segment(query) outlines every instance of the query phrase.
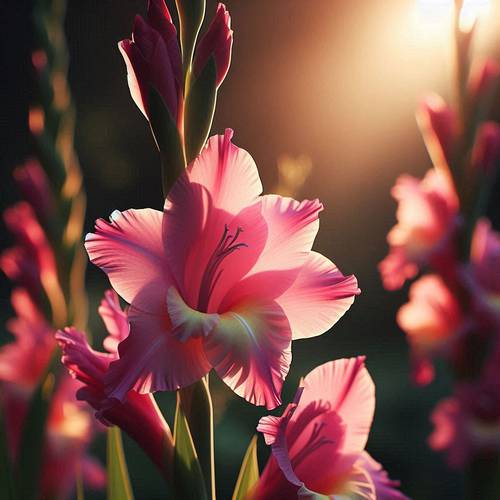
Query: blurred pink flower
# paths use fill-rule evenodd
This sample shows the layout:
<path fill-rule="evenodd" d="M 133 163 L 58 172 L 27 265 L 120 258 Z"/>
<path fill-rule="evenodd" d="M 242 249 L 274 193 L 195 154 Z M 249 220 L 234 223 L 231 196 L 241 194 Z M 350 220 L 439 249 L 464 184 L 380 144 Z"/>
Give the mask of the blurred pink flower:
<path fill-rule="evenodd" d="M 465 330 L 465 324 L 459 303 L 440 277 L 436 275 L 426 275 L 412 285 L 409 292 L 409 301 L 400 308 L 397 315 L 397 321 L 400 328 L 405 332 L 412 351 L 413 369 L 413 378 L 416 383 L 424 385 L 432 381 L 434 376 L 431 360 L 436 356 L 449 354 L 451 346 Z"/>
<path fill-rule="evenodd" d="M 498 62 L 492 59 L 486 58 L 475 61 L 472 67 L 468 84 L 469 92 L 473 101 L 476 105 L 481 98 L 491 99 L 493 97 L 493 93 L 500 80 L 500 66 Z"/>
<path fill-rule="evenodd" d="M 197 45 L 195 56 L 193 63 L 193 71 L 195 76 L 199 76 L 212 56 L 214 57 L 216 66 L 216 85 L 219 87 L 227 75 L 230 65 L 233 40 L 233 32 L 231 29 L 231 18 L 224 4 L 218 3 L 216 14 L 208 29 Z"/>
<path fill-rule="evenodd" d="M 128 324 L 126 313 L 121 310 L 115 291 L 107 290 L 99 308 L 99 313 L 106 326 L 109 336 L 105 338 L 103 343 L 108 353 L 95 352 L 88 344 L 85 334 L 73 328 L 68 328 L 58 331 L 55 336 L 63 351 L 62 361 L 72 375 L 85 385 L 77 391 L 77 399 L 85 401 L 96 410 L 96 417 L 106 425 L 117 425 L 138 443 L 163 473 L 169 470 L 168 464 L 172 459 L 173 448 L 170 430 L 151 394 L 142 395 L 130 390 L 122 403 L 109 400 L 104 391 L 104 378 L 111 362 L 118 359 L 117 344 L 128 336 Z"/>
<path fill-rule="evenodd" d="M 486 174 L 494 173 L 500 158 L 500 125 L 495 122 L 489 121 L 481 124 L 478 130 L 472 154 L 472 166 L 477 170 L 479 170 Z"/>
<path fill-rule="evenodd" d="M 445 172 L 449 169 L 451 162 L 457 134 L 456 127 L 456 120 L 454 112 L 438 94 L 431 94 L 421 101 L 416 113 L 417 120 L 429 155 L 434 166 L 438 170 Z"/>
<path fill-rule="evenodd" d="M 176 29 L 164 0 L 148 0 L 147 21 L 140 16 L 136 16 L 133 29 L 132 39 L 126 39 L 119 42 L 119 48 L 127 67 L 128 82 L 132 98 L 144 115 L 148 119 L 148 105 L 150 88 L 153 87 L 158 91 L 171 115 L 174 122 L 179 123 L 182 104 L 183 84 L 180 49 L 177 39 L 177 33 Z"/>
<path fill-rule="evenodd" d="M 414 277 L 421 266 L 427 265 L 445 275 L 454 272 L 455 262 L 453 239 L 458 221 L 458 200 L 447 174 L 434 170 L 429 170 L 422 181 L 408 175 L 400 176 L 392 190 L 392 194 L 398 203 L 398 207 L 396 215 L 397 223 L 389 232 L 387 238 L 390 248 L 389 253 L 379 265 L 379 268 L 385 288 L 393 290 L 401 287 L 406 280 Z"/>
<path fill-rule="evenodd" d="M 23 196 L 29 203 L 33 207 L 34 211 L 40 219 L 47 220 L 53 214 L 55 206 L 54 198 L 52 193 L 46 173 L 36 159 L 33 158 L 28 160 L 23 164 L 14 169 L 13 176 Z"/>
<path fill-rule="evenodd" d="M 346 312 L 359 290 L 354 276 L 344 277 L 333 263 L 311 249 L 319 225 L 318 214 L 323 207 L 317 200 L 301 202 L 274 195 L 260 196 L 262 187 L 255 163 L 249 154 L 231 143 L 232 131 L 227 130 L 225 135 L 212 137 L 200 155 L 174 185 L 165 203 L 164 213 L 149 209 L 113 212 L 110 223 L 101 219 L 96 222 L 96 233 L 87 235 L 86 245 L 91 261 L 106 271 L 114 288 L 131 306 L 129 312 L 130 334 L 119 346 L 120 359 L 112 363 L 106 379 L 108 396 L 122 400 L 131 388 L 143 393 L 161 390 L 175 390 L 193 383 L 208 373 L 212 367 L 234 391 L 252 403 L 272 408 L 280 404 L 281 387 L 290 365 L 292 339 L 313 337 L 326 331 Z"/>
<path fill-rule="evenodd" d="M 47 289 L 53 289 L 57 284 L 57 275 L 55 259 L 53 252 L 31 206 L 26 202 L 20 202 L 5 210 L 3 215 L 6 226 L 16 239 L 16 245 L 12 248 L 5 250 L 0 257 L 0 266 L 4 273 L 13 281 L 27 289 L 33 297 L 37 297 L 41 284 Z"/>
<path fill-rule="evenodd" d="M 400 484 L 391 480 L 379 464 L 368 455 L 365 448 L 373 418 L 375 403 L 375 386 L 364 365 L 364 356 L 326 363 L 316 368 L 305 377 L 293 403 L 288 406 L 281 417 L 272 416 L 262 417 L 256 430 L 263 433 L 266 443 L 271 446 L 272 454 L 258 482 L 250 496 L 253 500 L 296 498 L 318 498 L 320 494 L 331 498 L 357 496 L 368 499 L 402 499 L 407 498 L 395 488 Z"/>

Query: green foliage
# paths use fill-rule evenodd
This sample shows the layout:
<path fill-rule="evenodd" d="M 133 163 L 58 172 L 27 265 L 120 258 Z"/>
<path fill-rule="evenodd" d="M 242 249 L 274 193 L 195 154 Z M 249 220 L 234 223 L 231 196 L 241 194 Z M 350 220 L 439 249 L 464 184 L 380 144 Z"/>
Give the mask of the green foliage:
<path fill-rule="evenodd" d="M 176 498 L 181 498 L 185 500 L 208 500 L 208 496 L 202 471 L 193 440 L 187 418 L 183 410 L 179 396 L 176 413 L 174 428 L 174 441 L 175 445 L 174 456 L 174 481 L 176 492 Z"/>
<path fill-rule="evenodd" d="M 107 441 L 107 500 L 133 500 L 133 495 L 124 454 L 120 428 L 116 427 L 112 427 L 108 428 Z"/>
<path fill-rule="evenodd" d="M 259 472 L 257 456 L 257 436 L 255 435 L 251 440 L 244 457 L 242 463 L 232 498 L 234 500 L 245 500 L 245 499 L 252 488 L 257 482 L 259 478 Z"/>
<path fill-rule="evenodd" d="M 216 65 L 215 58 L 211 56 L 200 75 L 192 83 L 187 94 L 185 104 L 185 142 L 186 158 L 188 163 L 192 161 L 199 153 L 201 149 L 205 144 L 210 132 L 215 111 L 217 90 L 216 81 Z"/>

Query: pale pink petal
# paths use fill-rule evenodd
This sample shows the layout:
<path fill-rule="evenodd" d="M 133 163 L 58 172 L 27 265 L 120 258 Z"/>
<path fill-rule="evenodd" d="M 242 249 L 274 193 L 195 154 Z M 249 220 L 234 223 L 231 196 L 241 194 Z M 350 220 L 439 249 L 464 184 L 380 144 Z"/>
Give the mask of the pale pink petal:
<path fill-rule="evenodd" d="M 168 268 L 164 256 L 161 235 L 162 213 L 151 209 L 129 210 L 122 212 L 116 211 L 112 213 L 109 223 L 101 219 L 97 219 L 95 233 L 89 233 L 86 238 L 85 245 L 91 261 L 102 269 L 107 275 L 113 287 L 123 299 L 146 311 L 155 312 L 164 307 L 166 295 L 170 280 Z"/>
<path fill-rule="evenodd" d="M 342 359 L 326 363 L 316 368 L 305 377 L 300 407 L 319 401 L 327 403 L 330 410 L 338 414 L 346 425 L 346 435 L 341 449 L 343 453 L 355 453 L 360 452 L 364 449 L 372 422 L 375 408 L 375 386 L 364 364 L 364 356 L 359 356 L 355 358 Z"/>
<path fill-rule="evenodd" d="M 163 316 L 138 311 L 133 306 L 129 309 L 130 335 L 120 343 L 119 348 L 120 359 L 112 363 L 105 378 L 106 390 L 109 397 L 123 401 L 128 391 L 134 389 L 140 393 L 146 393 L 158 391 L 173 391 L 194 383 L 208 373 L 211 367 L 204 355 L 201 338 L 191 339 L 185 342 L 179 341 L 171 331 L 171 325 L 165 309 Z"/>
<path fill-rule="evenodd" d="M 103 341 L 103 345 L 106 350 L 111 353 L 117 353 L 118 344 L 128 336 L 129 330 L 129 326 L 126 313 L 121 309 L 118 296 L 114 290 L 106 290 L 103 298 L 98 309 L 98 312 L 104 322 L 108 335 Z"/>
<path fill-rule="evenodd" d="M 126 65 L 127 73 L 127 80 L 131 96 L 134 102 L 146 118 L 147 118 L 146 106 L 143 100 L 137 76 L 132 63 L 133 42 L 128 39 L 118 42 L 118 47 Z"/>
<path fill-rule="evenodd" d="M 318 253 L 311 252 L 293 285 L 282 295 L 277 299 L 277 303 L 282 307 L 289 321 L 292 331 L 293 339 L 308 338 L 320 335 L 333 326 L 343 315 L 354 301 L 354 296 L 360 293 L 354 275 L 344 276 L 330 260 Z"/>
<path fill-rule="evenodd" d="M 271 410 L 281 403 L 281 389 L 291 361 L 291 334 L 287 320 L 280 308 L 274 303 L 266 304 L 244 304 L 220 316 L 220 321 L 213 331 L 204 341 L 204 347 L 209 361 L 226 384 L 236 393 L 255 405 L 264 405 Z"/>
<path fill-rule="evenodd" d="M 408 500 L 408 497 L 399 491 L 398 488 L 401 482 L 395 480 L 391 480 L 381 464 L 374 460 L 367 452 L 363 452 L 356 465 L 366 471 L 370 476 L 375 489 L 374 494 L 374 498 L 377 500 Z"/>

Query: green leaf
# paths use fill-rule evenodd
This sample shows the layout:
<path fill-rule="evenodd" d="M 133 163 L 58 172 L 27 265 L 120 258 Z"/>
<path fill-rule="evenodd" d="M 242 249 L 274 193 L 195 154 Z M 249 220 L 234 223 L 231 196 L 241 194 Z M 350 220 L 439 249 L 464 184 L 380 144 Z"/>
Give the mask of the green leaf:
<path fill-rule="evenodd" d="M 18 498 L 22 500 L 32 500 L 38 497 L 42 465 L 42 459 L 46 433 L 45 434 L 46 423 L 48 415 L 50 402 L 54 391 L 55 383 L 55 373 L 49 372 L 43 379 L 33 394 L 23 428 L 17 473 Z"/>
<path fill-rule="evenodd" d="M 14 500 L 16 497 L 15 487 L 12 475 L 12 465 L 10 460 L 7 439 L 5 416 L 2 399 L 0 397 L 0 498 L 7 500 Z"/>
<path fill-rule="evenodd" d="M 200 75 L 193 82 L 186 97 L 185 108 L 185 123 L 184 130 L 185 134 L 186 158 L 188 163 L 192 161 L 199 153 L 205 144 L 211 129 L 213 119 L 215 110 L 217 91 L 216 80 L 216 67 L 215 58 L 211 56 Z"/>
<path fill-rule="evenodd" d="M 257 436 L 254 435 L 248 447 L 244 457 L 242 463 L 232 498 L 232 500 L 245 500 L 245 499 L 252 488 L 257 482 L 259 478 L 259 472 L 257 456 Z"/>
<path fill-rule="evenodd" d="M 114 426 L 109 428 L 108 427 L 107 438 L 107 500 L 133 500 L 133 495 L 124 454 L 120 428 Z"/>
<path fill-rule="evenodd" d="M 176 5 L 179 16 L 180 28 L 181 49 L 182 49 L 184 75 L 186 75 L 190 69 L 197 37 L 205 16 L 206 0 L 176 0 Z"/>
<path fill-rule="evenodd" d="M 202 379 L 194 384 L 178 391 L 181 407 L 186 417 L 199 461 L 205 480 L 205 484 L 207 491 L 215 491 L 214 448 L 213 423 L 213 407 L 207 378 Z"/>
<path fill-rule="evenodd" d="M 174 428 L 174 441 L 175 445 L 174 456 L 174 481 L 176 492 L 176 498 L 181 498 L 184 500 L 208 500 L 207 492 L 202 471 L 192 437 L 187 419 L 182 408 L 180 400 L 180 396 L 178 396 Z"/>
<path fill-rule="evenodd" d="M 162 170 L 162 183 L 165 197 L 175 181 L 184 170 L 185 166 L 185 160 L 182 145 L 177 126 L 161 96 L 154 87 L 150 87 L 149 94 L 149 119 L 152 132 L 161 156 Z"/>

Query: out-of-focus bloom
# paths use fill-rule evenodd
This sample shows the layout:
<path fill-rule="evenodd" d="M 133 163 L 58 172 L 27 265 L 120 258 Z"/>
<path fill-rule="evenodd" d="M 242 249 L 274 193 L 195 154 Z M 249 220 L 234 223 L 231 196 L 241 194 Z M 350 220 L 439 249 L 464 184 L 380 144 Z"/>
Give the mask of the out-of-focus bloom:
<path fill-rule="evenodd" d="M 317 200 L 301 202 L 274 195 L 260 196 L 262 187 L 255 163 L 249 154 L 231 143 L 232 131 L 227 130 L 225 135 L 212 137 L 200 155 L 177 181 L 166 200 L 164 213 L 150 209 L 113 212 L 110 223 L 101 219 L 96 222 L 96 233 L 87 235 L 86 245 L 91 261 L 106 271 L 114 288 L 131 306 L 129 310 L 130 334 L 119 346 L 120 359 L 112 363 L 106 380 L 108 396 L 122 400 L 132 387 L 142 394 L 159 390 L 175 390 L 195 382 L 214 368 L 227 385 L 250 402 L 272 408 L 279 404 L 281 388 L 291 360 L 291 339 L 314 337 L 329 329 L 349 308 L 359 290 L 354 276 L 344 277 L 334 264 L 311 248 L 319 226 L 318 215 L 323 206 Z"/>
<path fill-rule="evenodd" d="M 456 389 L 454 396 L 440 402 L 432 413 L 431 419 L 435 427 L 433 432 L 429 439 L 429 444 L 434 450 L 446 452 L 449 464 L 453 467 L 463 467 L 479 454 L 500 451 L 500 361 L 497 357 L 487 363 L 479 380 L 460 384 Z"/>
<path fill-rule="evenodd" d="M 397 223 L 388 234 L 387 239 L 390 246 L 390 251 L 386 258 L 378 265 L 385 289 L 396 289 L 402 286 L 406 279 L 414 278 L 421 266 L 428 265 L 444 274 L 452 272 L 455 265 L 453 238 L 458 222 L 458 200 L 448 175 L 436 170 L 429 170 L 422 180 L 406 175 L 400 176 L 392 190 L 392 194 L 398 203 L 398 207 L 396 215 Z"/>
<path fill-rule="evenodd" d="M 453 111 L 438 94 L 432 94 L 422 100 L 416 113 L 417 120 L 427 149 L 432 162 L 436 169 L 444 171 L 448 170 L 452 158 L 456 137 L 456 124 L 455 115 Z"/>
<path fill-rule="evenodd" d="M 294 197 L 302 187 L 312 171 L 312 163 L 311 158 L 305 155 L 301 155 L 297 157 L 293 157 L 286 155 L 281 155 L 278 159 L 277 163 L 278 175 L 278 181 L 274 191 L 279 195 Z"/>
<path fill-rule="evenodd" d="M 477 101 L 483 97 L 492 97 L 492 93 L 500 80 L 500 66 L 497 61 L 488 58 L 486 59 L 480 59 L 475 62 L 470 73 L 470 77 L 468 85 L 470 94 L 473 102 L 477 104 Z"/>
<path fill-rule="evenodd" d="M 400 484 L 390 480 L 380 465 L 364 451 L 373 418 L 375 403 L 375 390 L 373 382 L 364 365 L 364 356 L 330 362 L 318 367 L 306 376 L 296 395 L 294 402 L 288 406 L 281 417 L 272 416 L 262 417 L 256 430 L 263 433 L 266 443 L 271 446 L 272 454 L 259 480 L 250 495 L 253 500 L 262 499 L 319 498 L 319 494 L 331 498 L 341 498 L 392 499 L 402 499 L 407 498 L 395 488 Z"/>
<path fill-rule="evenodd" d="M 17 316 L 7 322 L 7 327 L 16 339 L 0 349 L 0 380 L 2 384 L 2 397 L 8 431 L 7 437 L 11 457 L 15 460 L 19 453 L 20 442 L 24 423 L 33 391 L 40 381 L 47 368 L 56 345 L 52 329 L 33 302 L 31 296 L 24 289 L 15 289 L 12 295 L 12 306 Z M 101 467 L 90 457 L 86 455 L 86 449 L 90 442 L 93 433 L 90 416 L 74 398 L 75 385 L 71 379 L 62 377 L 50 404 L 44 453 L 41 492 L 41 498 L 68 498 L 74 484 L 77 470 L 77 466 L 81 467 L 83 478 L 89 486 L 99 487 L 103 485 L 104 473 Z"/>
<path fill-rule="evenodd" d="M 150 394 L 142 395 L 134 391 L 128 392 L 123 402 L 119 403 L 108 399 L 104 390 L 104 377 L 112 361 L 118 359 L 116 348 L 119 342 L 128 336 L 128 324 L 126 313 L 121 310 L 116 293 L 108 290 L 100 305 L 99 312 L 107 328 L 109 335 L 103 342 L 108 353 L 95 352 L 88 344 L 85 334 L 73 328 L 67 328 L 56 333 L 56 338 L 62 348 L 62 361 L 72 376 L 85 384 L 77 393 L 77 398 L 90 404 L 96 411 L 96 417 L 106 425 L 117 425 L 138 443 L 163 473 L 169 469 L 167 465 L 172 459 L 172 439 L 170 431 L 154 399 Z"/>
<path fill-rule="evenodd" d="M 154 87 L 161 96 L 175 123 L 180 119 L 180 111 L 182 99 L 182 77 L 181 58 L 176 29 L 164 0 L 149 0 L 146 22 L 141 16 L 136 16 L 133 29 L 132 39 L 126 39 L 119 42 L 119 48 L 127 66 L 128 82 L 132 98 L 144 115 L 148 118 L 148 106 L 150 87 Z"/>
<path fill-rule="evenodd" d="M 472 240 L 470 262 L 463 272 L 464 281 L 470 292 L 471 299 L 478 312 L 479 316 L 484 315 L 484 319 L 491 319 L 500 325 L 500 234 L 492 229 L 491 224 L 486 218 L 482 218 L 477 223 Z"/>
<path fill-rule="evenodd" d="M 485 122 L 480 127 L 477 133 L 476 139 L 472 154 L 472 164 L 475 169 L 487 174 L 493 173 L 497 167 L 500 156 L 500 125 L 495 122 Z"/>
<path fill-rule="evenodd" d="M 4 211 L 5 224 L 16 240 L 16 246 L 3 252 L 0 258 L 0 267 L 10 279 L 24 287 L 36 296 L 36 291 L 40 289 L 41 284 L 47 289 L 53 289 L 57 284 L 57 272 L 53 252 L 31 206 L 26 202 L 20 202 Z"/>
<path fill-rule="evenodd" d="M 219 87 L 227 75 L 230 65 L 233 40 L 233 32 L 231 29 L 231 20 L 230 15 L 224 4 L 219 3 L 217 7 L 216 14 L 207 31 L 198 43 L 193 64 L 193 69 L 195 76 L 199 76 L 205 67 L 211 56 L 214 57 L 216 68 L 216 85 Z"/>
<path fill-rule="evenodd" d="M 22 193 L 23 197 L 29 202 L 38 216 L 45 220 L 54 212 L 54 200 L 48 180 L 45 172 L 36 159 L 30 159 L 23 164 L 17 167 L 13 172 L 13 176 Z"/>
<path fill-rule="evenodd" d="M 426 275 L 412 285 L 409 292 L 409 302 L 402 306 L 398 312 L 397 318 L 398 326 L 407 333 L 407 338 L 412 350 L 413 372 L 413 378 L 416 383 L 424 385 L 432 381 L 434 373 L 430 360 L 436 356 L 448 354 L 452 343 L 464 331 L 465 325 L 460 307 L 456 299 L 438 275 Z"/>

